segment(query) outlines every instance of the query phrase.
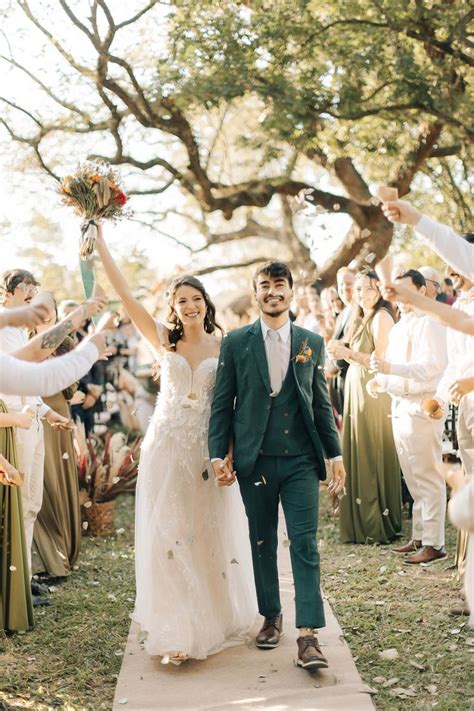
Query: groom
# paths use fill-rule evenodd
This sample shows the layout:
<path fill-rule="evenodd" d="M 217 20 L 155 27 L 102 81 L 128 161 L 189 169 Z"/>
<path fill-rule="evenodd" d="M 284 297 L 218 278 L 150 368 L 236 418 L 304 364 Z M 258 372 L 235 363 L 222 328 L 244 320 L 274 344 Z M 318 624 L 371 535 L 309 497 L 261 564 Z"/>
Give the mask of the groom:
<path fill-rule="evenodd" d="M 233 441 L 234 464 L 248 520 L 259 611 L 265 619 L 256 640 L 258 648 L 272 648 L 278 646 L 282 630 L 282 615 L 279 590 L 277 560 L 278 507 L 282 503 L 288 533 L 295 589 L 298 665 L 304 668 L 326 668 L 328 664 L 320 649 L 315 630 L 325 625 L 320 586 L 320 570 L 316 536 L 318 519 L 319 481 L 326 478 L 324 457 L 331 459 L 333 480 L 328 490 L 335 495 L 343 489 L 345 473 L 324 373 L 324 345 L 320 336 L 290 323 L 289 310 L 293 294 L 293 280 L 288 265 L 278 262 L 267 262 L 258 269 L 254 277 L 253 286 L 261 317 L 253 324 L 236 330 L 226 336 L 221 349 L 209 428 L 209 450 L 218 485 L 231 485 L 236 477 L 226 455 Z"/>

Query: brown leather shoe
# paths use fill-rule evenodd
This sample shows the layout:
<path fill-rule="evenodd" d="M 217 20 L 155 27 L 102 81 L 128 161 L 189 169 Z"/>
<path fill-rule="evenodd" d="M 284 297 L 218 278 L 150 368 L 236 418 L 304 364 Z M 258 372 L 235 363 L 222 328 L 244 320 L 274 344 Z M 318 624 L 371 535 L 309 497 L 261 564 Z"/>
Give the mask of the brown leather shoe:
<path fill-rule="evenodd" d="M 282 612 L 280 614 L 273 618 L 265 618 L 262 626 L 256 638 L 256 646 L 259 648 L 274 648 L 278 646 L 282 634 L 283 618 Z"/>
<path fill-rule="evenodd" d="M 414 553 L 422 547 L 422 540 L 411 540 L 400 547 L 392 548 L 392 551 L 401 554 L 407 554 Z"/>
<path fill-rule="evenodd" d="M 298 654 L 297 665 L 305 669 L 309 669 L 328 668 L 328 662 L 322 653 L 316 635 L 297 637 Z"/>
<path fill-rule="evenodd" d="M 402 561 L 403 563 L 409 565 L 420 565 L 424 567 L 430 566 L 432 564 L 445 559 L 447 555 L 444 547 L 438 549 L 431 546 L 423 546 L 418 552 Z"/>

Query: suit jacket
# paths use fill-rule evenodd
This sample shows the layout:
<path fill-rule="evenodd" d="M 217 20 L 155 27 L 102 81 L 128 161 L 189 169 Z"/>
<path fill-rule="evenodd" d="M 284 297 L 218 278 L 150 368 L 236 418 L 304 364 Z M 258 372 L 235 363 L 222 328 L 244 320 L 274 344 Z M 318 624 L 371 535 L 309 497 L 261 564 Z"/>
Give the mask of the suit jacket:
<path fill-rule="evenodd" d="M 234 446 L 234 463 L 238 476 L 245 477 L 251 474 L 260 451 L 272 406 L 270 379 L 260 320 L 253 324 L 233 331 L 224 338 L 219 361 L 209 427 L 209 450 L 211 458 L 224 458 L 232 439 Z M 316 454 L 319 479 L 326 479 L 324 457 L 331 458 L 341 454 L 339 438 L 335 425 L 324 370 L 325 354 L 323 337 L 291 323 L 291 351 L 289 367 L 293 369 L 303 421 Z M 301 351 L 305 342 L 312 352 L 305 362 L 296 362 L 295 358 Z"/>

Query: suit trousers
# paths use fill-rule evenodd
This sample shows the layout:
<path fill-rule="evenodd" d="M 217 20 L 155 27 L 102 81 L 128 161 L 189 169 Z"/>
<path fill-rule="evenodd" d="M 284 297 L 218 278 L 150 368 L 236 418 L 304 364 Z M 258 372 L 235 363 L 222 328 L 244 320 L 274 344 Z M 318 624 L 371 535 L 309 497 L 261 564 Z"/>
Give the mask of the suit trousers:
<path fill-rule="evenodd" d="M 412 516 L 412 540 L 421 540 L 424 545 L 439 547 L 445 544 L 445 518 L 447 498 L 445 481 L 442 471 L 442 442 L 443 422 L 430 419 L 421 410 L 420 404 L 426 396 L 394 397 L 392 404 L 392 422 L 394 438 L 405 482 L 414 501 Z"/>
<path fill-rule="evenodd" d="M 36 519 L 42 505 L 44 476 L 44 460 L 45 456 L 43 424 L 37 416 L 28 430 L 16 428 L 16 439 L 19 469 L 24 475 L 24 482 L 22 488 L 22 497 L 26 544 L 29 570 L 31 575 L 31 550 L 33 539 L 33 532 Z"/>
<path fill-rule="evenodd" d="M 260 614 L 270 619 L 281 612 L 277 559 L 279 502 L 281 503 L 286 522 L 295 589 L 296 627 L 306 627 L 319 628 L 325 625 L 322 597 L 320 587 L 320 560 L 317 545 L 317 533 L 319 506 L 319 481 L 316 470 L 316 460 L 313 454 L 304 454 L 296 456 L 258 456 L 252 476 L 238 479 L 242 497 L 248 520 L 256 589 Z"/>

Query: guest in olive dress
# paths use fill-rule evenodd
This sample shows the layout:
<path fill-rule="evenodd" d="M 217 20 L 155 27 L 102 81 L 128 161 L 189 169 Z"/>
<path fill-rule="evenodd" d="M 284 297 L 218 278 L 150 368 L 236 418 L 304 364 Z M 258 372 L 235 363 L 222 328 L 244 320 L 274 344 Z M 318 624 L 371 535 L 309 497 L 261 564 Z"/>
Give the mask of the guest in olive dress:
<path fill-rule="evenodd" d="M 341 541 L 348 543 L 389 543 L 401 534 L 401 479 L 399 462 L 393 438 L 391 419 L 391 400 L 387 394 L 381 394 L 375 400 L 366 391 L 366 383 L 373 377 L 369 369 L 370 354 L 375 351 L 382 358 L 387 345 L 388 335 L 394 323 L 394 317 L 390 305 L 383 301 L 379 290 L 377 274 L 370 272 L 357 275 L 355 286 L 355 298 L 358 308 L 349 336 L 349 348 L 337 343 L 331 343 L 328 349 L 332 355 L 347 360 L 350 364 L 346 377 L 342 440 L 343 458 L 347 474 L 346 485 L 347 495 L 340 501 L 340 525 Z"/>
<path fill-rule="evenodd" d="M 0 630 L 12 631 L 22 631 L 32 628 L 34 623 L 32 600 L 22 505 L 21 486 L 7 485 L 0 483 Z M 17 458 L 13 426 L 18 424 L 14 420 L 18 415 L 8 413 L 3 401 L 0 401 L 0 452 L 10 464 L 17 468 Z"/>

